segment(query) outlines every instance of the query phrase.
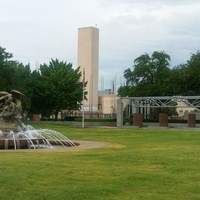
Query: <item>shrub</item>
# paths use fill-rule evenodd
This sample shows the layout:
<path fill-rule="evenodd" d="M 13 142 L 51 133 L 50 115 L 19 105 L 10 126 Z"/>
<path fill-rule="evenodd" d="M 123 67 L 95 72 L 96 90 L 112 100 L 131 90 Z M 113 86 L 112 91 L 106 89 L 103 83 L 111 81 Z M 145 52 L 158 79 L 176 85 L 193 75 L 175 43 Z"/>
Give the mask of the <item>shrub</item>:
<path fill-rule="evenodd" d="M 74 116 L 66 116 L 65 118 L 64 116 L 64 121 L 76 121 L 76 119 L 81 119 L 82 121 L 82 117 Z"/>
<path fill-rule="evenodd" d="M 116 118 L 85 118 L 84 121 L 87 122 L 116 122 Z M 82 118 L 76 118 L 75 121 L 77 122 L 81 122 L 82 120 Z"/>

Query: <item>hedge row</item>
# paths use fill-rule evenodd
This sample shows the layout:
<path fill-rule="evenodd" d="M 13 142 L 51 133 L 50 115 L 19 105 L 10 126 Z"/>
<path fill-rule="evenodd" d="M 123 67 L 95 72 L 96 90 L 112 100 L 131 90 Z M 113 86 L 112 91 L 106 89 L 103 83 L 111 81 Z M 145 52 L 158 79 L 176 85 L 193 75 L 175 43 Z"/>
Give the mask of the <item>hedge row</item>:
<path fill-rule="evenodd" d="M 84 121 L 87 122 L 116 122 L 116 118 L 85 118 Z M 77 118 L 73 121 L 80 122 L 82 121 L 82 118 Z"/>

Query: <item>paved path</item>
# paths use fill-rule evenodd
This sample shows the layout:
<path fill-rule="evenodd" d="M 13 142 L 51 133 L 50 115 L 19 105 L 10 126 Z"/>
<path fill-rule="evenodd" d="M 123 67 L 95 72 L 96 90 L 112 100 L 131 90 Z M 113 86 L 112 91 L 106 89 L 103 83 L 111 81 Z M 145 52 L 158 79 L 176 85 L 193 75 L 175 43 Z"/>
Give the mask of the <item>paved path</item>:
<path fill-rule="evenodd" d="M 74 140 L 72 141 L 76 144 L 80 144 L 74 147 L 70 147 L 70 148 L 75 149 L 83 149 L 98 148 L 104 147 L 107 145 L 104 143 L 100 142 L 86 141 L 77 140 Z"/>

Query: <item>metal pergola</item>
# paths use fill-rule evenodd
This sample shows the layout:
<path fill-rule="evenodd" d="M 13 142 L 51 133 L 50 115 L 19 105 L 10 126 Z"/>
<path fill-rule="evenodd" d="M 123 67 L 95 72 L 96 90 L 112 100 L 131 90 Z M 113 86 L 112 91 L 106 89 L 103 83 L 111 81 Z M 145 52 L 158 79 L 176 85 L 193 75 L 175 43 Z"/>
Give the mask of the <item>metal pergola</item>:
<path fill-rule="evenodd" d="M 165 96 L 163 97 L 120 97 L 120 98 L 122 101 L 132 105 L 135 107 L 155 107 L 159 108 L 164 107 L 177 107 L 177 103 L 180 102 L 184 103 L 181 105 L 179 105 L 179 107 L 196 108 L 200 107 L 200 96 Z"/>
<path fill-rule="evenodd" d="M 124 107 L 126 107 L 131 106 L 132 108 L 139 109 L 143 109 L 143 110 L 151 108 L 168 108 L 172 107 L 181 108 L 200 108 L 200 96 L 164 96 L 158 97 L 160 96 L 156 97 L 121 97 L 118 99 L 117 110 L 117 126 L 122 126 L 123 118 L 123 111 Z"/>

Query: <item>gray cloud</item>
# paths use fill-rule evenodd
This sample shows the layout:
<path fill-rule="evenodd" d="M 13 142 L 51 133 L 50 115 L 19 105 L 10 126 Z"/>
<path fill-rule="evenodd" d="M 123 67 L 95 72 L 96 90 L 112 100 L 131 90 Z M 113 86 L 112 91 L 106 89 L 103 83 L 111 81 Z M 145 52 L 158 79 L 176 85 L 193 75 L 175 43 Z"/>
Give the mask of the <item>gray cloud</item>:
<path fill-rule="evenodd" d="M 120 79 L 125 69 L 132 66 L 135 58 L 139 56 L 144 52 L 151 53 L 156 50 L 163 50 L 171 56 L 172 60 L 172 67 L 185 62 L 189 59 L 192 53 L 196 53 L 200 39 L 200 27 L 198 26 L 200 17 L 199 9 L 200 4 L 199 0 L 156 0 L 152 1 L 146 0 L 105 0 L 75 0 L 28 0 L 8 0 L 6 1 L 0 0 L 1 7 L 0 10 L 0 24 L 1 28 L 0 37 L 0 45 L 6 48 L 10 52 L 14 53 L 14 58 L 25 63 L 30 62 L 33 70 L 37 62 L 42 63 L 47 62 L 52 58 L 56 58 L 72 62 L 75 68 L 77 61 L 77 36 L 79 27 L 88 26 L 97 26 L 100 30 L 100 76 L 105 76 L 104 80 L 109 87 L 112 77 L 116 75 Z"/>

